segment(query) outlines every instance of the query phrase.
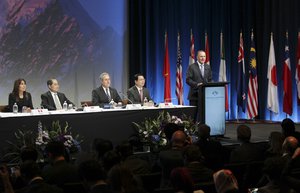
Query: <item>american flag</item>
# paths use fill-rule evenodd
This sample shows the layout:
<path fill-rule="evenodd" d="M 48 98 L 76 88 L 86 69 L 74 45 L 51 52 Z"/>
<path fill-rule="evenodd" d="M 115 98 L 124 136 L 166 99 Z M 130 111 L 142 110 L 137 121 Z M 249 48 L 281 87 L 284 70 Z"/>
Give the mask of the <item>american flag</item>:
<path fill-rule="evenodd" d="M 183 105 L 183 87 L 182 70 L 182 57 L 180 47 L 180 35 L 178 32 L 177 43 L 177 62 L 176 69 L 177 67 L 176 74 L 176 95 L 178 99 L 178 103 L 179 105 Z"/>
<path fill-rule="evenodd" d="M 258 90 L 257 71 L 256 54 L 254 38 L 253 32 L 252 31 L 251 38 L 250 58 L 249 73 L 248 93 L 247 102 L 247 114 L 248 118 L 252 119 L 258 115 L 258 96 L 257 94 Z"/>

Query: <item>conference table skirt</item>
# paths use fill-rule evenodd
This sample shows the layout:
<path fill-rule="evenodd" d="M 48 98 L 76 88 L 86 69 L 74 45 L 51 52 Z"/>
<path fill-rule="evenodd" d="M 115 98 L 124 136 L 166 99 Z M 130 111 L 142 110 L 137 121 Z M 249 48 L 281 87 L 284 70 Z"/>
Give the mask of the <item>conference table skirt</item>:
<path fill-rule="evenodd" d="M 89 149 L 94 138 L 102 138 L 111 140 L 115 146 L 116 145 L 125 140 L 134 133 L 132 122 L 140 123 L 147 117 L 153 118 L 157 116 L 160 111 L 166 111 L 173 115 L 179 116 L 185 114 L 193 117 L 196 107 L 186 106 L 178 106 L 171 108 L 157 108 L 133 110 L 111 110 L 99 112 L 85 112 L 63 113 L 43 115 L 31 115 L 23 116 L 20 114 L 17 116 L 2 116 L 6 114 L 0 115 L 0 131 L 1 133 L 0 138 L 1 156 L 6 146 L 8 146 L 7 140 L 14 141 L 14 134 L 19 128 L 25 131 L 29 129 L 38 129 L 38 125 L 39 121 L 45 126 L 49 128 L 53 121 L 59 121 L 63 126 L 67 121 L 73 133 L 80 135 L 83 139 L 81 147 L 84 151 Z"/>

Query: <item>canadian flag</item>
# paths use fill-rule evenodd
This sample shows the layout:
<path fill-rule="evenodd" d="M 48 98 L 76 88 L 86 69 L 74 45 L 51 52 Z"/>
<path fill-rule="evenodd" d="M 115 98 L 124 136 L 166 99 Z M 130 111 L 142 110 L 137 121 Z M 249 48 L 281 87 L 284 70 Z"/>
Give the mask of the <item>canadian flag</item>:
<path fill-rule="evenodd" d="M 278 97 L 277 77 L 275 55 L 273 39 L 273 35 L 271 34 L 270 48 L 269 53 L 267 79 L 268 77 L 268 89 L 267 104 L 267 108 L 271 111 L 277 114 L 279 110 Z"/>

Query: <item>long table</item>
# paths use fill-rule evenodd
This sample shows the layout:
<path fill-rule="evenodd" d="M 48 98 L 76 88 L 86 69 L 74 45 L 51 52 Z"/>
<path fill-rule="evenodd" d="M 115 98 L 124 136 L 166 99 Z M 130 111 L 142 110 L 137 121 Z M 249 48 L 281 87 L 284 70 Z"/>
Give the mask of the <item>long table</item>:
<path fill-rule="evenodd" d="M 6 140 L 14 141 L 14 133 L 19 129 L 25 130 L 30 129 L 36 129 L 37 131 L 39 120 L 44 126 L 49 127 L 53 121 L 59 121 L 63 126 L 67 121 L 71 128 L 72 132 L 78 134 L 83 138 L 82 149 L 87 150 L 94 138 L 98 137 L 99 138 L 110 139 L 114 145 L 118 144 L 133 134 L 134 134 L 134 130 L 132 126 L 132 122 L 140 123 L 147 117 L 156 117 L 160 111 L 166 111 L 173 115 L 179 116 L 183 114 L 193 117 L 196 107 L 188 106 L 177 106 L 170 108 L 155 108 L 131 110 L 121 109 L 113 109 L 103 110 L 100 112 L 87 112 L 79 111 L 53 112 L 50 114 L 45 115 L 43 114 L 35 115 L 24 113 L 15 114 L 11 113 L 0 113 L 0 144 L 1 150 L 8 145 Z"/>

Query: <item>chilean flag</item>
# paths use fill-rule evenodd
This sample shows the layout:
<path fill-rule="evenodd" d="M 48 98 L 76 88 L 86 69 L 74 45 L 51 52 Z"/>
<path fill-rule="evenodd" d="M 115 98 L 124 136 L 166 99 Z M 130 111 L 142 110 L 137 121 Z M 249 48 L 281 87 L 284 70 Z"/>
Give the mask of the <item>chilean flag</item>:
<path fill-rule="evenodd" d="M 284 92 L 283 99 L 283 112 L 287 113 L 288 115 L 292 115 L 293 108 L 292 107 L 292 80 L 291 69 L 289 53 L 288 38 L 288 33 L 286 33 L 286 37 L 285 54 L 285 58 L 283 68 L 283 88 Z"/>

